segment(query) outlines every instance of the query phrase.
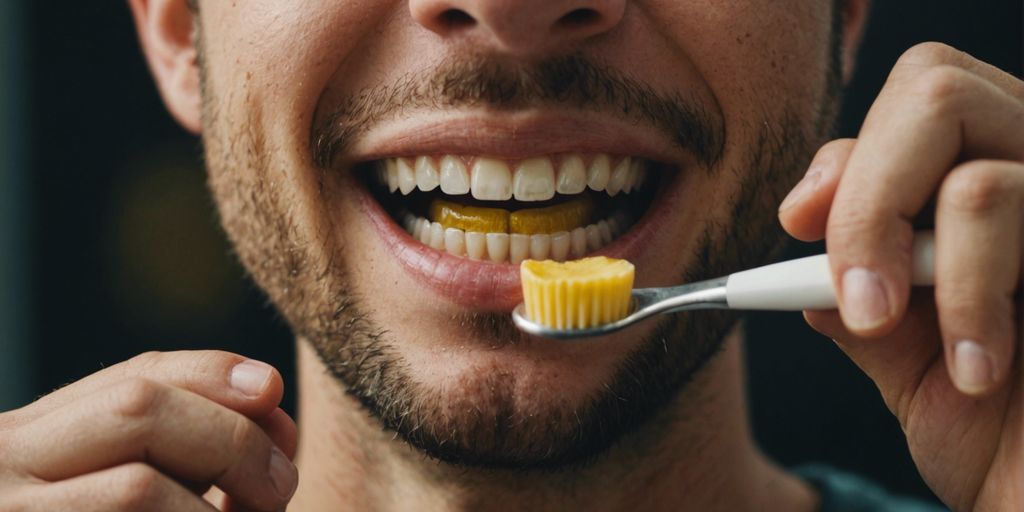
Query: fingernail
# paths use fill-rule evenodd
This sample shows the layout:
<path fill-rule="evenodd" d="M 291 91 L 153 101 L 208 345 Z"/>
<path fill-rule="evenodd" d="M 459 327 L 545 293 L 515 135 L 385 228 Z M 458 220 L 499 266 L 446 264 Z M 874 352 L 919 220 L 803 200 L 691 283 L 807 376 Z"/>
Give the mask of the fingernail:
<path fill-rule="evenodd" d="M 889 314 L 890 309 L 887 296 L 880 277 L 874 272 L 862 267 L 854 267 L 849 269 L 844 273 L 842 281 L 843 297 L 843 319 L 847 326 L 856 330 L 869 330 L 879 326 L 885 322 Z"/>
<path fill-rule="evenodd" d="M 969 394 L 977 394 L 986 391 L 994 381 L 994 367 L 992 359 L 978 343 L 970 340 L 962 340 L 954 344 L 954 375 L 955 385 L 963 392 Z"/>
<path fill-rule="evenodd" d="M 802 199 L 815 189 L 820 178 L 822 170 L 820 166 L 812 166 L 801 180 L 790 192 L 779 207 L 779 212 L 784 211 L 799 203 Z"/>
<path fill-rule="evenodd" d="M 298 480 L 298 475 L 297 470 L 292 462 L 276 447 L 272 447 L 269 465 L 269 473 L 273 485 L 278 495 L 283 499 L 287 500 L 291 498 L 296 489 Z"/>
<path fill-rule="evenodd" d="M 231 371 L 230 382 L 231 386 L 244 395 L 251 398 L 259 396 L 265 388 L 271 377 L 272 369 L 270 366 L 264 363 L 252 360 L 247 360 L 236 365 Z"/>

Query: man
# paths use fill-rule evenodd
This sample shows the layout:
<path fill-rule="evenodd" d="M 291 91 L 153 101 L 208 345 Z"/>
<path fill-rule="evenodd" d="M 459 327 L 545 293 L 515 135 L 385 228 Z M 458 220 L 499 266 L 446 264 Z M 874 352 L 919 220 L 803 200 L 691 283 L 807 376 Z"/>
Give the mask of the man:
<path fill-rule="evenodd" d="M 721 275 L 767 262 L 782 242 L 774 217 L 797 239 L 826 239 L 840 305 L 839 312 L 809 312 L 806 319 L 840 346 L 872 378 L 901 424 L 921 474 L 939 497 L 954 510 L 1021 510 L 1024 505 L 1024 441 L 1019 314 L 1024 186 L 1024 82 L 951 48 L 931 43 L 913 48 L 898 62 L 857 138 L 827 142 L 842 84 L 849 79 L 867 8 L 865 0 L 815 1 L 434 0 L 342 2 L 131 0 L 141 42 L 168 109 L 183 126 L 203 136 L 211 186 L 226 230 L 244 264 L 292 325 L 298 339 L 300 431 L 279 408 L 281 377 L 268 365 L 221 352 L 143 354 L 0 416 L 0 510 L 214 510 L 434 510 L 807 510 L 889 506 L 830 487 L 828 474 L 796 476 L 773 465 L 753 445 L 745 419 L 740 358 L 742 331 L 735 315 L 717 312 L 669 315 L 592 342 L 569 344 L 526 337 L 511 326 L 508 313 L 519 300 L 516 262 L 526 255 L 569 258 L 599 252 L 635 262 L 638 286 L 667 285 Z M 935 227 L 935 289 L 911 289 L 909 251 L 916 227 Z M 530 238 L 510 236 L 501 218 L 562 228 Z"/>

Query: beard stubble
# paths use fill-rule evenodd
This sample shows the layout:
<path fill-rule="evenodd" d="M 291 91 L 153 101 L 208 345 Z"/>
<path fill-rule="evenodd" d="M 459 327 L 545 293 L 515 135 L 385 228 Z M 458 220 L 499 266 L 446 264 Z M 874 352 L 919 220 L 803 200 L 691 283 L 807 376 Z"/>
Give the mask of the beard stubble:
<path fill-rule="evenodd" d="M 294 207 L 301 198 L 282 185 L 290 174 L 273 160 L 262 126 L 260 104 L 247 104 L 242 122 L 223 123 L 217 98 L 204 78 L 203 110 L 204 144 L 210 183 L 223 225 L 243 266 L 301 339 L 311 344 L 325 367 L 380 425 L 427 455 L 454 465 L 491 469 L 552 470 L 585 465 L 656 417 L 715 355 L 738 317 L 722 310 L 664 316 L 652 332 L 619 364 L 604 387 L 573 403 L 556 398 L 528 415 L 517 409 L 512 376 L 499 374 L 477 379 L 459 394 L 441 392 L 413 382 L 400 350 L 402 343 L 387 332 L 383 319 L 370 316 L 364 300 L 349 285 L 347 262 L 323 193 L 332 172 L 317 151 L 324 143 L 325 130 L 313 128 L 309 160 L 317 175 L 320 199 L 304 216 Z M 718 161 L 709 159 L 707 172 L 739 179 L 738 193 L 732 198 L 729 221 L 704 225 L 691 264 L 678 270 L 681 282 L 691 282 L 762 264 L 776 254 L 784 239 L 773 214 L 798 169 L 805 167 L 815 146 L 823 142 L 832 125 L 839 97 L 835 61 L 815 120 L 803 120 L 791 111 L 762 123 L 755 141 L 735 169 L 716 168 Z M 452 103 L 511 107 L 536 102 L 564 101 L 565 97 L 587 98 L 590 92 L 570 84 L 583 84 L 579 72 L 614 78 L 613 73 L 582 60 L 546 62 L 549 68 L 514 72 L 523 87 L 509 96 L 507 70 L 474 59 L 437 72 L 440 83 L 459 83 L 477 94 L 454 99 L 443 91 L 416 91 Z M 639 95 L 650 104 L 675 104 L 677 112 L 696 113 L 696 117 L 658 118 L 662 124 L 685 122 L 674 134 L 688 134 L 681 144 L 715 140 L 715 121 L 698 117 L 707 111 L 682 103 L 679 97 L 653 98 L 641 88 Z M 521 335 L 506 315 L 465 313 L 454 320 L 475 336 L 511 344 Z M 554 96 L 543 96 L 552 72 L 570 80 Z M 335 149 L 345 146 L 339 135 L 329 140 Z M 358 126 L 337 133 L 358 134 Z M 349 112 L 344 119 L 359 118 L 360 112 Z M 315 219 L 316 226 L 303 225 L 302 220 Z M 714 148 L 703 148 L 706 155 L 715 155 Z M 616 99 L 637 103 L 637 97 Z"/>

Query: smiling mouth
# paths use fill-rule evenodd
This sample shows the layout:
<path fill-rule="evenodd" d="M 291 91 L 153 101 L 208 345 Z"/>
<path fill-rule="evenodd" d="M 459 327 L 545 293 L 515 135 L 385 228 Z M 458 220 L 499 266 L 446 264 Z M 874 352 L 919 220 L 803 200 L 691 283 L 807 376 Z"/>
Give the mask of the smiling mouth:
<path fill-rule="evenodd" d="M 597 153 L 593 154 L 562 154 L 511 160 L 483 156 L 443 155 L 391 157 L 368 162 L 363 167 L 368 189 L 394 222 L 420 244 L 458 258 L 516 265 L 526 259 L 562 261 L 584 257 L 605 247 L 627 232 L 646 211 L 657 188 L 656 163 L 642 158 Z"/>

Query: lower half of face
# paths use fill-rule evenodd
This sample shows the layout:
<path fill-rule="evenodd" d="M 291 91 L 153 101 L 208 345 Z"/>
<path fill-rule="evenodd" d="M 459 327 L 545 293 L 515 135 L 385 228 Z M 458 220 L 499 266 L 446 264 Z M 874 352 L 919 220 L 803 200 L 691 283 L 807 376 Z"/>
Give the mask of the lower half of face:
<path fill-rule="evenodd" d="M 227 230 L 245 265 L 301 337 L 314 346 L 324 364 L 371 415 L 425 453 L 455 464 L 509 468 L 551 468 L 588 461 L 656 415 L 715 353 L 736 317 L 720 311 L 670 315 L 606 337 L 576 344 L 527 337 L 512 326 L 509 313 L 520 300 L 518 264 L 525 258 L 569 260 L 598 254 L 628 259 L 636 265 L 636 286 L 666 286 L 714 277 L 764 262 L 780 242 L 774 208 L 830 124 L 836 98 L 823 93 L 813 106 L 755 109 L 764 115 L 739 121 L 681 115 L 642 120 L 607 117 L 586 128 L 596 113 L 559 104 L 535 90 L 545 108 L 502 105 L 503 110 L 473 111 L 449 97 L 452 112 L 421 107 L 369 132 L 389 136 L 364 136 L 362 157 L 342 158 L 343 164 L 327 166 L 311 157 L 281 156 L 271 123 L 254 108 L 237 108 L 240 120 L 206 116 L 205 139 L 212 186 Z M 682 105 L 675 112 L 721 112 L 715 105 Z M 669 144 L 660 149 L 647 134 L 657 134 Z M 219 101 L 217 91 L 207 90 L 207 103 Z M 466 90 L 484 90 L 494 83 L 484 81 Z M 231 112 L 208 104 L 207 112 Z M 825 75 L 813 88 L 824 91 Z M 344 133 L 366 134 L 365 126 Z"/>

